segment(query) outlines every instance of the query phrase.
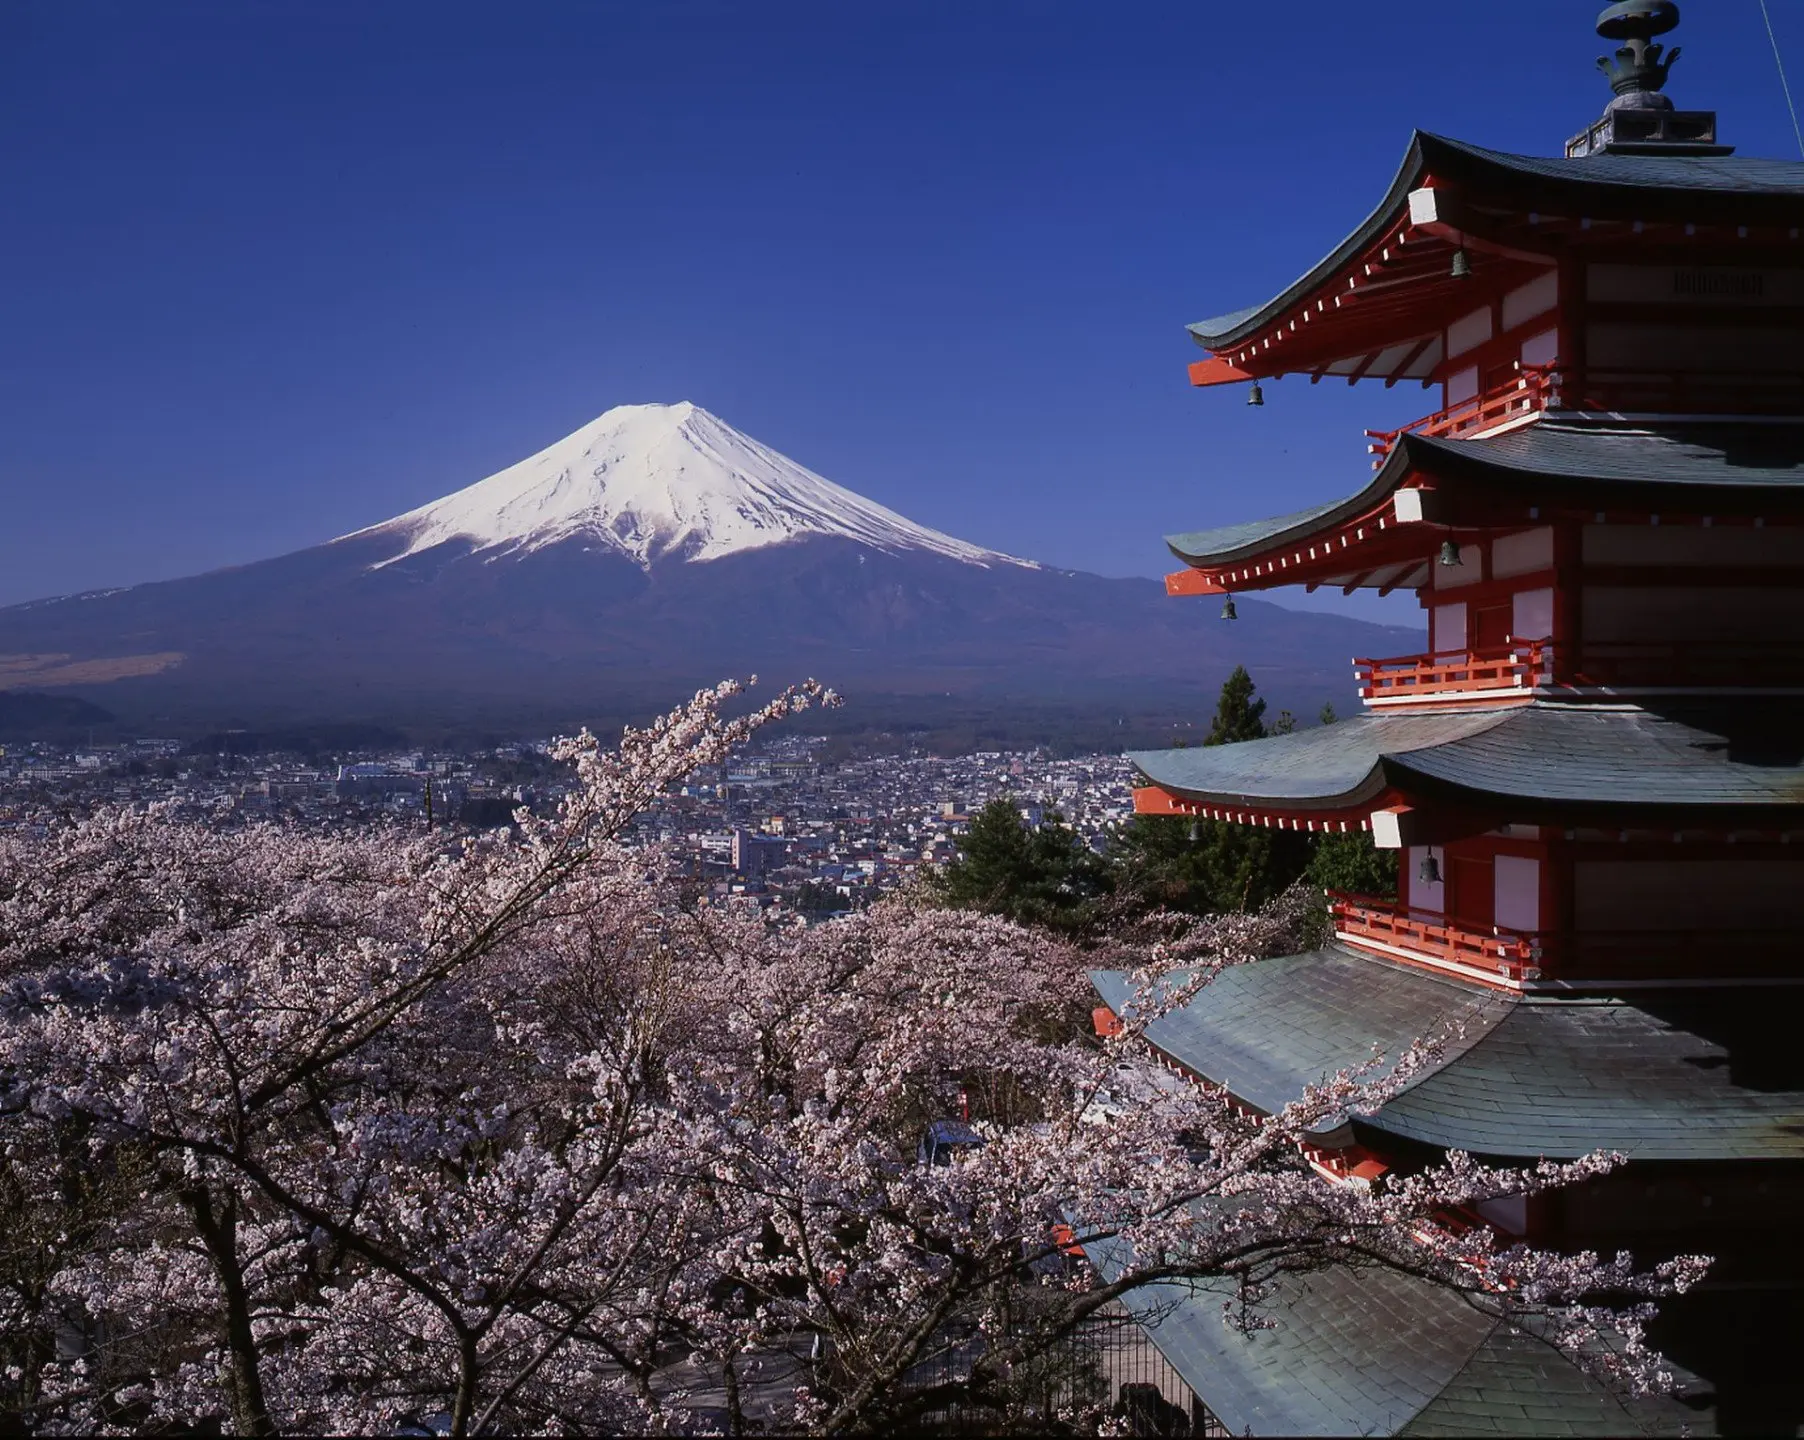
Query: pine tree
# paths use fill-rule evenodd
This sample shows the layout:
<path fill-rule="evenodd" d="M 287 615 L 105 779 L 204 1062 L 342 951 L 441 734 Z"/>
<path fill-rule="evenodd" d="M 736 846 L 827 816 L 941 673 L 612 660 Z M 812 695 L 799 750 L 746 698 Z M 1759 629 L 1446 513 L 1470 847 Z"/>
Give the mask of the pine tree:
<path fill-rule="evenodd" d="M 1130 904 L 1200 914 L 1255 911 L 1303 875 L 1312 853 L 1309 835 L 1209 820 L 1188 821 L 1171 816 L 1138 816 L 1112 836 L 1109 858 L 1117 890 Z M 1256 688 L 1246 668 L 1238 666 L 1224 683 L 1205 745 L 1212 746 L 1266 737 L 1265 700 L 1256 697 Z M 1295 725 L 1286 712 L 1280 716 L 1278 731 L 1285 734 Z"/>
<path fill-rule="evenodd" d="M 1203 745 L 1217 745 L 1264 737 L 1268 733 L 1263 718 L 1267 703 L 1262 699 L 1255 699 L 1255 685 L 1244 666 L 1237 666 L 1223 685 L 1219 698 L 1217 711 Z"/>
<path fill-rule="evenodd" d="M 1001 798 L 990 801 L 973 817 L 960 845 L 960 854 L 930 879 L 937 900 L 947 907 L 1003 916 L 1018 923 L 1043 925 L 1062 930 L 1081 930 L 1094 919 L 1097 901 L 1108 889 L 1108 876 L 1089 848 L 1055 811 L 1047 814 L 1039 828 L 1025 827 L 1016 801 Z"/>

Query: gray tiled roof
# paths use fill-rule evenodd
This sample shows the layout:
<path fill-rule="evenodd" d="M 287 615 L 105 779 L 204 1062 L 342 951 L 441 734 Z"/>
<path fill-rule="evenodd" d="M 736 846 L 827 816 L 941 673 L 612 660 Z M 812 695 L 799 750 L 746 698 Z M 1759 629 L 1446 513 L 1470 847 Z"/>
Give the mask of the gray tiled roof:
<path fill-rule="evenodd" d="M 1639 711 L 1537 704 L 1520 707 L 1501 724 L 1439 747 L 1413 749 L 1388 765 L 1400 783 L 1408 785 L 1412 776 L 1438 780 L 1469 791 L 1514 798 L 1619 806 L 1698 807 L 1793 807 L 1804 803 L 1804 756 L 1795 742 L 1786 753 L 1774 753 L 1752 736 L 1752 727 L 1765 727 L 1770 707 L 1698 707 L 1667 717 Z"/>
<path fill-rule="evenodd" d="M 1340 1266 L 1277 1278 L 1261 1311 L 1273 1324 L 1247 1335 L 1226 1324 L 1222 1310 L 1234 1292 L 1226 1280 L 1148 1286 L 1123 1298 L 1156 1347 L 1233 1435 L 1393 1435 L 1414 1424 L 1420 1434 L 1456 1429 L 1526 1435 L 1604 1435 L 1678 1433 L 1688 1414 L 1670 1402 L 1625 1404 L 1567 1359 L 1533 1337 L 1515 1332 L 1475 1300 L 1409 1275 L 1374 1266 Z M 1105 1277 L 1118 1274 L 1125 1249 L 1114 1242 L 1086 1247 Z"/>
<path fill-rule="evenodd" d="M 1619 1399 L 1538 1338 L 1499 1325 L 1447 1385 L 1400 1433 L 1406 1436 L 1577 1436 L 1627 1432 L 1704 1435 L 1715 1433 L 1711 1415 L 1688 1411 L 1667 1400 Z"/>
<path fill-rule="evenodd" d="M 1633 813 L 1637 809 L 1759 812 L 1776 820 L 1778 811 L 1804 805 L 1804 744 L 1770 740 L 1773 709 L 1696 704 L 1664 716 L 1636 710 L 1540 703 L 1452 715 L 1370 714 L 1340 724 L 1231 745 L 1128 753 L 1127 759 L 1150 781 L 1187 798 L 1228 805 L 1299 804 L 1331 809 L 1356 807 L 1391 785 L 1418 794 L 1457 789 L 1465 799 L 1509 801 L 1514 818 L 1528 820 L 1528 810 L 1556 815 L 1573 806 Z"/>
<path fill-rule="evenodd" d="M 1794 989 L 1750 988 L 1711 993 L 1677 991 L 1655 997 L 1589 1000 L 1526 999 L 1464 1053 L 1384 1107 L 1370 1122 L 1385 1132 L 1441 1146 L 1502 1157 L 1576 1158 L 1597 1149 L 1618 1150 L 1638 1160 L 1804 1159 L 1804 1076 L 1780 1078 L 1743 1073 L 1766 1052 L 1791 1049 L 1804 1009 Z M 1741 1046 L 1722 1043 L 1723 1034 L 1743 1037 Z"/>
<path fill-rule="evenodd" d="M 1377 769 L 1384 758 L 1449 744 L 1504 724 L 1513 712 L 1504 709 L 1456 714 L 1359 715 L 1347 721 L 1236 744 L 1129 752 L 1126 758 L 1153 782 L 1181 794 L 1226 801 L 1321 801 L 1343 797 L 1363 798 L 1383 783 Z"/>
<path fill-rule="evenodd" d="M 1417 131 L 1390 188 L 1371 214 L 1330 254 L 1270 301 L 1197 322 L 1188 327 L 1197 342 L 1217 351 L 1244 339 L 1320 283 L 1376 240 L 1395 220 L 1412 191 L 1428 173 L 1527 203 L 1541 195 L 1583 207 L 1558 213 L 1651 220 L 1735 217 L 1736 223 L 1777 222 L 1795 224 L 1798 198 L 1804 195 L 1804 163 L 1744 157 L 1593 156 L 1580 159 L 1548 158 L 1508 154 Z"/>
<path fill-rule="evenodd" d="M 1672 487 L 1698 487 L 1719 505 L 1738 491 L 1752 504 L 1771 504 L 1777 490 L 1804 491 L 1804 424 L 1668 423 L 1655 427 L 1550 418 L 1497 437 L 1461 440 L 1405 434 L 1369 484 L 1341 500 L 1266 519 L 1166 536 L 1167 547 L 1180 559 L 1195 565 L 1228 565 L 1366 514 L 1414 473 L 1491 482 L 1556 497 L 1576 486 L 1631 487 L 1655 503 L 1677 503 L 1665 494 Z"/>
<path fill-rule="evenodd" d="M 1379 1132 L 1439 1147 L 1507 1158 L 1573 1158 L 1604 1148 L 1642 1160 L 1804 1159 L 1804 1062 L 1785 1064 L 1804 1022 L 1804 995 L 1795 987 L 1750 987 L 1641 993 L 1632 1000 L 1521 997 L 1332 947 L 1233 967 L 1206 985 L 1185 1008 L 1152 1022 L 1145 1037 L 1166 1054 L 1264 1112 L 1276 1111 L 1310 1084 L 1380 1053 L 1392 1061 L 1416 1038 L 1449 1037 L 1431 1072 L 1360 1123 Z M 1097 994 L 1118 1014 L 1131 1007 L 1131 982 L 1121 972 L 1094 972 Z"/>
<path fill-rule="evenodd" d="M 1775 488 L 1804 488 L 1804 424 L 1668 423 L 1634 427 L 1551 418 L 1499 436 L 1470 440 L 1442 439 L 1409 434 L 1403 437 L 1397 467 L 1444 476 L 1487 473 L 1502 479 L 1541 478 L 1654 487 L 1669 486 L 1704 487 L 1712 491 L 1738 487 L 1765 492 Z"/>
<path fill-rule="evenodd" d="M 1324 527 L 1340 523 L 1372 508 L 1383 496 L 1395 488 L 1397 482 L 1381 474 L 1371 485 L 1347 498 L 1284 515 L 1205 530 L 1165 536 L 1165 543 L 1174 555 L 1190 564 L 1226 564 L 1245 555 L 1257 554 L 1290 536 L 1306 537 Z"/>
<path fill-rule="evenodd" d="M 1421 136 L 1448 157 L 1461 157 L 1496 170 L 1591 190 L 1610 189 L 1625 191 L 1637 197 L 1651 190 L 1671 190 L 1720 194 L 1804 197 L 1804 162 L 1748 156 L 1649 156 L 1600 154 L 1581 158 L 1528 156 L 1492 150 L 1445 137 Z"/>
<path fill-rule="evenodd" d="M 1391 1062 L 1416 1039 L 1464 1029 L 1455 1049 L 1474 1042 L 1507 1014 L 1512 1002 L 1504 993 L 1365 958 L 1332 945 L 1313 952 L 1230 967 L 1207 984 L 1190 1004 L 1151 1023 L 1145 1036 L 1152 1044 L 1262 1111 L 1271 1112 L 1296 1099 L 1304 1086 L 1382 1054 Z M 1118 1014 L 1130 1006 L 1133 990 L 1127 974 L 1100 970 L 1090 977 L 1101 999 Z"/>

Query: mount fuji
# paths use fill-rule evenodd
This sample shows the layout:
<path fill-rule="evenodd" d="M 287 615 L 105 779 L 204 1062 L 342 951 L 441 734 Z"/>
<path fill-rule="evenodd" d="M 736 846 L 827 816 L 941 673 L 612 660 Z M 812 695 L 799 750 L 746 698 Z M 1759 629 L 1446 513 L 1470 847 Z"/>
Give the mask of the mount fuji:
<path fill-rule="evenodd" d="M 1037 565 L 921 526 L 806 469 L 695 405 L 620 405 L 520 463 L 395 518 L 285 556 L 187 578 L 0 608 L 0 690 L 52 691 L 96 702 L 139 722 L 184 725 L 349 718 L 478 725 L 557 723 L 641 713 L 722 676 L 759 673 L 776 680 L 810 675 L 893 708 L 927 700 L 1126 711 L 1155 700 L 1164 708 L 1206 704 L 1232 665 L 1245 662 L 1274 703 L 1310 708 L 1348 698 L 1348 656 L 1419 649 L 1416 631 L 1244 601 L 1232 627 L 1144 579 L 1113 579 Z"/>
<path fill-rule="evenodd" d="M 525 555 L 567 541 L 579 539 L 630 558 L 646 570 L 669 557 L 702 562 L 809 537 L 838 537 L 888 553 L 925 552 L 968 563 L 1031 565 L 927 529 L 806 469 L 687 401 L 676 405 L 628 405 L 615 408 L 537 454 L 456 493 L 349 537 L 391 535 L 406 542 L 396 561 L 446 543 L 468 541 L 488 559 Z"/>

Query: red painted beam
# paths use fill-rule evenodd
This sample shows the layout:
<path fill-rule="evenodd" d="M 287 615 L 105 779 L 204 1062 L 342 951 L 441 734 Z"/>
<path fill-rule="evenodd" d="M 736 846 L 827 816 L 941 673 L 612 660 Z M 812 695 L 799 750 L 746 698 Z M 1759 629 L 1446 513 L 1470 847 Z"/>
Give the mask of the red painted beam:
<path fill-rule="evenodd" d="M 1190 384 L 1200 387 L 1245 382 L 1255 378 L 1254 373 L 1239 368 L 1220 356 L 1214 356 L 1208 359 L 1194 362 L 1188 366 Z"/>
<path fill-rule="evenodd" d="M 1165 576 L 1165 588 L 1169 596 L 1208 596 L 1228 593 L 1225 587 L 1203 571 L 1191 567 Z"/>

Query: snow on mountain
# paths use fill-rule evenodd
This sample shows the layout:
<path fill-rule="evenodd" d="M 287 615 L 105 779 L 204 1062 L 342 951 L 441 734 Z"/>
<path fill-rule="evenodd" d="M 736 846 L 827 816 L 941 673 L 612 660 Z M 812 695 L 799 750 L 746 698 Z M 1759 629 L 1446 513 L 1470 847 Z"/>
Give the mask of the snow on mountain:
<path fill-rule="evenodd" d="M 404 539 L 405 548 L 380 564 L 386 565 L 444 542 L 463 538 L 495 556 L 523 554 L 571 539 L 596 540 L 647 568 L 667 556 L 703 562 L 812 535 L 840 536 L 889 552 L 926 551 L 977 565 L 1038 566 L 921 526 L 808 470 L 689 402 L 618 406 L 536 454 L 462 490 L 355 535 L 391 534 Z"/>

